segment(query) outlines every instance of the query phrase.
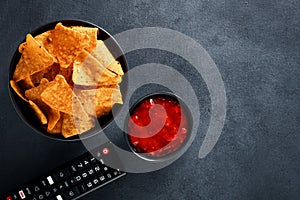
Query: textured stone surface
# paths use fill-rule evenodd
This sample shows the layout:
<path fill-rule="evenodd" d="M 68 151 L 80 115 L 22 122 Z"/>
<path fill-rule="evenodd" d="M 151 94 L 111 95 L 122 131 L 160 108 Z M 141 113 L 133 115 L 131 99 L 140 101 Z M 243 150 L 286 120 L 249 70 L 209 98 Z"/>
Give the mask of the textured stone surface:
<path fill-rule="evenodd" d="M 147 26 L 156 26 L 174 29 L 195 39 L 207 50 L 218 66 L 224 80 L 228 101 L 227 119 L 223 132 L 216 146 L 208 156 L 200 161 L 197 157 L 199 149 L 209 122 L 209 94 L 201 77 L 192 70 L 184 70 L 183 67 L 191 68 L 186 61 L 169 53 L 153 50 L 145 50 L 129 53 L 127 57 L 130 68 L 140 64 L 156 62 L 172 66 L 177 69 L 190 79 L 200 98 L 202 116 L 201 123 L 197 138 L 185 155 L 168 167 L 156 172 L 144 174 L 131 174 L 81 199 L 135 200 L 139 199 L 148 200 L 187 199 L 298 199 L 300 195 L 300 157 L 300 125 L 300 84 L 299 80 L 300 72 L 300 2 L 296 0 L 255 0 L 251 1 L 223 0 L 150 1 L 142 0 L 111 1 L 85 0 L 75 4 L 71 1 L 13 1 L 3 0 L 0 4 L 1 46 L 0 66 L 0 161 L 1 165 L 0 176 L 0 194 L 45 172 L 85 151 L 83 146 L 80 142 L 67 143 L 50 140 L 36 133 L 23 122 L 14 110 L 8 92 L 8 71 L 10 60 L 19 43 L 24 39 L 25 34 L 48 22 L 64 19 L 83 19 L 94 23 L 114 34 L 133 28 L 139 28 Z M 113 124 L 106 130 L 116 132 L 114 138 L 120 140 L 121 135 Z M 143 93 L 146 89 L 141 88 L 137 93 Z"/>

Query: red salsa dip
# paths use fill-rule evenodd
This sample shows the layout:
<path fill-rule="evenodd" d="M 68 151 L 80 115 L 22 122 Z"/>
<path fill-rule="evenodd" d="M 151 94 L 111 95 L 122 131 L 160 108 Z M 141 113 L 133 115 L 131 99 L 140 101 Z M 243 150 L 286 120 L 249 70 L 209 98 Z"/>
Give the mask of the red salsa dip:
<path fill-rule="evenodd" d="M 144 99 L 135 106 L 131 112 L 128 124 L 128 139 L 135 152 L 148 154 L 149 156 L 157 158 L 171 154 L 180 148 L 188 137 L 189 131 L 188 117 L 186 112 L 176 98 L 168 95 L 153 95 Z"/>

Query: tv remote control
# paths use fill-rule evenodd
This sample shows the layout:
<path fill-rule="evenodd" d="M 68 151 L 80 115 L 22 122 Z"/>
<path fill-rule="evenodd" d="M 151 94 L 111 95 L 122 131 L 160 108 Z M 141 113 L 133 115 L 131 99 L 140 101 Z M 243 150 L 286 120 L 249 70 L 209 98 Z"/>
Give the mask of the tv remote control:
<path fill-rule="evenodd" d="M 30 200 L 70 200 L 77 199 L 125 175 L 126 173 L 119 170 L 121 168 L 116 168 L 115 166 L 121 167 L 121 163 L 113 147 L 112 143 L 108 142 L 89 152 L 87 152 L 80 156 L 68 162 L 35 180 L 21 186 L 12 192 L 4 196 L 3 200 L 23 200 L 21 199 Z M 114 168 L 110 167 L 113 163 Z"/>

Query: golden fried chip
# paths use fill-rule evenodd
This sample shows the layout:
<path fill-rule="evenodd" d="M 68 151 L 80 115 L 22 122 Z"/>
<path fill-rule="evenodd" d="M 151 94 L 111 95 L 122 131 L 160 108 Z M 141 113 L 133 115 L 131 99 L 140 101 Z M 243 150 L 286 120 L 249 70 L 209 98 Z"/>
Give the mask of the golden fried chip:
<path fill-rule="evenodd" d="M 89 52 L 90 52 L 94 49 L 96 48 L 97 42 L 98 28 L 87 27 L 77 26 L 73 26 L 72 29 L 77 31 L 83 34 L 85 34 L 89 36 L 90 41 L 88 47 L 84 48 Z"/>
<path fill-rule="evenodd" d="M 71 65 L 67 68 L 60 67 L 60 69 L 59 74 L 64 76 L 67 82 L 70 83 L 72 79 L 73 67 L 73 65 Z"/>
<path fill-rule="evenodd" d="M 42 125 L 43 124 L 47 124 L 47 119 L 43 112 L 41 110 L 33 101 L 29 100 L 29 103 L 31 107 L 35 113 Z"/>
<path fill-rule="evenodd" d="M 73 73 L 72 78 L 74 84 L 84 86 L 92 86 L 96 87 L 99 85 L 113 85 L 117 84 L 122 81 L 121 80 L 121 76 L 119 76 L 115 74 L 108 70 L 92 56 L 87 51 L 83 51 L 78 58 L 74 63 Z"/>
<path fill-rule="evenodd" d="M 102 65 L 111 71 L 119 75 L 124 75 L 124 73 L 121 66 L 119 62 L 115 60 L 115 59 L 105 44 L 102 40 L 98 40 L 97 42 L 97 46 L 96 47 L 91 53 Z"/>
<path fill-rule="evenodd" d="M 44 76 L 44 72 L 45 74 L 44 70 L 42 71 L 36 72 L 36 73 L 30 76 L 30 78 L 31 82 L 35 85 L 39 85 L 41 80 Z M 21 79 L 20 83 L 22 81 Z M 26 88 L 29 89 L 31 88 Z"/>
<path fill-rule="evenodd" d="M 34 102 L 45 112 L 47 109 L 48 111 L 47 105 L 42 101 L 41 96 L 42 92 L 48 87 L 49 83 L 49 81 L 48 80 L 43 78 L 41 81 L 40 85 L 38 86 L 25 91 L 25 96 L 30 100 Z"/>
<path fill-rule="evenodd" d="M 35 87 L 35 86 L 30 76 L 27 77 L 19 81 L 18 80 L 18 84 L 22 90 L 27 90 L 32 88 Z"/>
<path fill-rule="evenodd" d="M 61 133 L 63 120 L 63 113 L 60 113 L 60 117 L 56 124 L 55 125 L 50 131 L 49 126 L 48 124 L 47 131 L 48 132 L 52 134 L 57 134 Z"/>
<path fill-rule="evenodd" d="M 46 49 L 49 53 L 55 57 L 53 52 L 54 50 L 51 37 L 53 32 L 53 30 L 49 30 L 36 36 L 34 38 L 40 45 Z"/>
<path fill-rule="evenodd" d="M 43 91 L 41 95 L 42 101 L 46 103 L 51 108 L 68 114 L 84 119 L 88 118 L 87 114 L 84 110 L 77 96 L 73 93 L 72 89 L 68 84 L 65 79 L 62 75 L 57 75 L 54 81 L 50 82 L 48 87 Z"/>
<path fill-rule="evenodd" d="M 51 107 L 47 114 L 48 118 L 48 125 L 47 130 L 51 131 L 56 125 L 58 122 L 60 118 L 60 112 L 57 110 L 51 109 Z"/>
<path fill-rule="evenodd" d="M 26 45 L 22 53 L 22 55 L 17 65 L 13 75 L 13 80 L 18 81 L 27 77 L 37 72 L 47 68 L 48 66 L 52 65 L 54 61 L 54 57 L 49 54 L 40 44 L 35 41 L 33 37 L 29 34 L 26 37 Z"/>
<path fill-rule="evenodd" d="M 18 96 L 25 101 L 28 102 L 28 101 L 24 95 L 23 94 L 21 90 L 17 84 L 14 80 L 10 80 L 10 84 L 11 88 L 15 91 Z"/>
<path fill-rule="evenodd" d="M 54 52 L 53 50 L 53 53 L 56 57 L 61 67 L 67 68 L 75 59 L 81 52 L 83 49 L 88 47 L 90 41 L 88 36 L 77 31 L 62 25 L 62 23 L 58 23 L 55 27 L 53 34 L 51 34 Z"/>
<path fill-rule="evenodd" d="M 118 86 L 114 87 L 108 88 L 101 88 L 89 90 L 84 90 L 76 89 L 74 90 L 80 100 L 81 101 L 86 112 L 90 115 L 99 117 L 109 113 L 111 110 L 114 104 L 123 104 L 122 97 L 122 95 Z"/>
<path fill-rule="evenodd" d="M 62 135 L 66 138 L 83 133 L 84 132 L 89 130 L 94 127 L 95 123 L 95 120 L 92 118 L 90 118 L 83 120 L 79 118 L 73 117 L 75 116 L 69 115 L 64 113 L 63 117 L 62 130 Z"/>

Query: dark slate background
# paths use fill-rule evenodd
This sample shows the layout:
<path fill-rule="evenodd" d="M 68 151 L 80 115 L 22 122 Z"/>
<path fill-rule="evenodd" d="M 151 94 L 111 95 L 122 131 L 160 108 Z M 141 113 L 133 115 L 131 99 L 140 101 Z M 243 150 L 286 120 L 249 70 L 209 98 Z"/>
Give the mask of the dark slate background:
<path fill-rule="evenodd" d="M 201 125 L 194 143 L 181 158 L 171 165 L 159 171 L 143 174 L 131 174 L 82 198 L 82 199 L 133 200 L 178 199 L 299 199 L 300 193 L 300 125 L 300 86 L 299 82 L 300 48 L 300 1 L 296 0 L 225 0 L 148 1 L 144 0 L 138 1 L 87 0 L 79 2 L 57 0 L 53 1 L 16 1 L 2 0 L 0 4 L 0 48 L 0 106 L 0 194 L 5 192 L 83 153 L 85 149 L 81 142 L 67 143 L 48 139 L 36 133 L 22 121 L 15 111 L 8 94 L 8 71 L 10 60 L 19 43 L 24 39 L 25 34 L 48 22 L 64 19 L 83 19 L 94 23 L 102 27 L 112 34 L 118 33 L 129 29 L 150 26 L 156 26 L 174 29 L 195 39 L 207 50 L 218 66 L 225 83 L 228 101 L 227 118 L 223 132 L 216 146 L 208 156 L 201 160 L 196 157 L 209 122 L 209 95 L 201 76 L 196 75 L 186 61 L 169 53 L 155 50 L 142 50 L 127 54 L 129 68 L 148 62 L 158 62 L 172 66 L 180 71 L 191 80 L 199 98 L 202 114 Z M 112 134 L 122 140 L 122 133 L 112 124 L 107 130 L 107 134 Z M 139 92 L 146 91 L 142 87 Z"/>

